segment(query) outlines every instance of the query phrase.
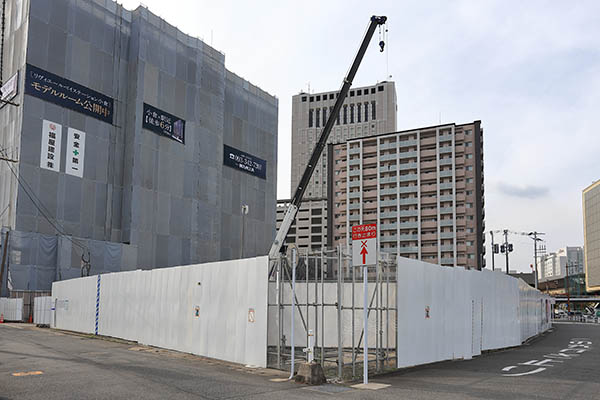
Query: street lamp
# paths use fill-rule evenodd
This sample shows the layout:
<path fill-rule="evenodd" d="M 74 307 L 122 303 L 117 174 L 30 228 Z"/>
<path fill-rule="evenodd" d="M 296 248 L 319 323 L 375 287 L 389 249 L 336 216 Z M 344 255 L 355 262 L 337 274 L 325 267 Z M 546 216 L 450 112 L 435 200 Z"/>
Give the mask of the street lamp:
<path fill-rule="evenodd" d="M 242 204 L 241 209 L 242 220 L 241 233 L 241 238 L 240 255 L 240 259 L 244 258 L 243 257 L 244 243 L 245 218 L 245 217 L 248 213 L 250 207 L 246 204 Z"/>

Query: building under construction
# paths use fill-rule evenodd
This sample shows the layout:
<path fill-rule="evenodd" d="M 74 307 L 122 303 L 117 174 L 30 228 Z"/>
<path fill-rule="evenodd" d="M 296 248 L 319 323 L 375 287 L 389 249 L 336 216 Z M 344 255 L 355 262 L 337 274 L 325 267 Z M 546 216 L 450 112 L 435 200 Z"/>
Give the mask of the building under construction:
<path fill-rule="evenodd" d="M 48 290 L 52 281 L 81 275 L 91 269 L 90 274 L 140 268 L 151 268 L 222 260 L 266 254 L 275 234 L 278 99 L 225 69 L 225 56 L 199 39 L 185 34 L 141 6 L 131 12 L 113 1 L 63 1 L 27 0 L 6 3 L 1 72 L 3 105 L 0 111 L 0 150 L 0 224 L 3 228 L 2 247 L 8 238 L 3 289 L 8 275 L 11 289 Z"/>

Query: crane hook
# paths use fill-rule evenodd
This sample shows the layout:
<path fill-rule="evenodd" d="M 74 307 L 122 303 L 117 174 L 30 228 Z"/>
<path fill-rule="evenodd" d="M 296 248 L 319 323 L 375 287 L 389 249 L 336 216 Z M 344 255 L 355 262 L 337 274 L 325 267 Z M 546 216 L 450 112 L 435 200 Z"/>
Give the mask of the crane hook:
<path fill-rule="evenodd" d="M 379 43 L 380 48 L 380 52 L 383 52 L 384 51 L 385 43 L 382 39 Z"/>

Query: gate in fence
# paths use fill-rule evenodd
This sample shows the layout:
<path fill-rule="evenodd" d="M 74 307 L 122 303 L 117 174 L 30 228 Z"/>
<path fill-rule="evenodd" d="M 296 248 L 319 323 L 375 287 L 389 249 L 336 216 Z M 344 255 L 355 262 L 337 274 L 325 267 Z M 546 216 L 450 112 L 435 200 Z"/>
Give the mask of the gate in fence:
<path fill-rule="evenodd" d="M 341 246 L 333 249 L 324 248 L 319 251 L 300 251 L 293 249 L 288 256 L 282 256 L 272 264 L 269 277 L 268 310 L 268 346 L 267 363 L 269 367 L 285 370 L 297 370 L 297 363 L 308 361 L 310 357 L 321 364 L 327 378 L 356 379 L 363 376 L 363 353 L 364 325 L 363 306 L 364 300 L 362 267 L 352 267 L 352 253 Z M 383 254 L 376 266 L 368 267 L 368 308 L 368 364 L 369 374 L 382 372 L 396 367 L 397 349 L 397 331 L 398 317 L 396 305 L 396 259 Z"/>

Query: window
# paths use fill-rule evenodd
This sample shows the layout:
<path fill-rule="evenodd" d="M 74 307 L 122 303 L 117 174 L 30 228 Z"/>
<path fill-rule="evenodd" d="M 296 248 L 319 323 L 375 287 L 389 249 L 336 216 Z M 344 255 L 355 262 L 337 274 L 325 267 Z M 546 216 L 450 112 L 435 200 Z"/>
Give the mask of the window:
<path fill-rule="evenodd" d="M 354 91 L 350 91 L 350 95 L 352 98 L 355 94 L 355 92 Z"/>
<path fill-rule="evenodd" d="M 317 128 L 320 127 L 320 109 L 316 109 L 316 126 Z"/>
<path fill-rule="evenodd" d="M 467 202 L 466 204 L 466 208 L 473 208 L 473 203 Z"/>
<path fill-rule="evenodd" d="M 473 158 L 473 154 L 466 154 L 466 159 L 472 159 Z"/>
<path fill-rule="evenodd" d="M 467 178 L 466 181 L 466 183 L 473 183 L 473 178 Z"/>
<path fill-rule="evenodd" d="M 307 98 L 307 96 L 302 96 L 302 102 L 306 102 Z"/>
<path fill-rule="evenodd" d="M 317 96 L 316 97 L 316 101 L 320 101 L 321 100 L 321 96 L 319 95 Z"/>
<path fill-rule="evenodd" d="M 350 123 L 354 123 L 354 104 L 351 104 L 350 107 Z"/>
<path fill-rule="evenodd" d="M 323 116 L 322 120 L 323 122 L 323 126 L 325 126 L 327 119 L 327 108 L 323 108 Z"/>
<path fill-rule="evenodd" d="M 472 142 L 465 142 L 465 147 L 472 147 Z"/>
<path fill-rule="evenodd" d="M 362 90 L 358 89 L 360 90 L 357 90 L 357 96 L 361 96 L 362 94 Z"/>
<path fill-rule="evenodd" d="M 332 92 L 330 95 L 329 93 L 329 98 L 330 100 L 334 99 L 334 95 Z"/>
<path fill-rule="evenodd" d="M 368 103 L 365 103 L 364 106 L 364 113 L 365 113 L 364 117 L 364 121 L 367 122 L 368 122 L 368 114 L 369 116 L 368 109 Z"/>
<path fill-rule="evenodd" d="M 371 94 L 375 94 L 376 90 L 375 92 L 375 88 L 371 88 Z"/>
<path fill-rule="evenodd" d="M 465 167 L 466 171 L 471 171 L 473 170 L 473 166 L 469 165 Z"/>
<path fill-rule="evenodd" d="M 359 102 L 357 105 L 357 122 L 360 123 L 361 121 L 361 105 Z"/>
<path fill-rule="evenodd" d="M 314 100 L 314 96 L 310 96 L 310 102 L 313 102 Z"/>
<path fill-rule="evenodd" d="M 468 254 L 467 257 L 469 259 L 474 259 L 474 254 Z"/>
<path fill-rule="evenodd" d="M 309 115 L 308 128 L 313 127 L 313 115 L 314 111 L 315 110 L 311 109 L 309 111 Z"/>
<path fill-rule="evenodd" d="M 338 115 L 336 117 L 336 125 L 339 125 L 340 123 L 340 113 L 338 110 Z"/>
<path fill-rule="evenodd" d="M 347 107 L 348 109 L 347 105 L 344 105 L 343 108 L 343 124 L 347 124 Z"/>
<path fill-rule="evenodd" d="M 372 104 L 371 118 L 374 120 L 376 120 L 376 102 L 374 101 L 372 101 L 371 106 Z"/>
<path fill-rule="evenodd" d="M 472 131 L 470 130 L 465 130 L 465 135 L 471 135 Z"/>
<path fill-rule="evenodd" d="M 379 93 L 380 92 L 384 91 L 384 86 L 379 86 L 378 89 Z"/>

